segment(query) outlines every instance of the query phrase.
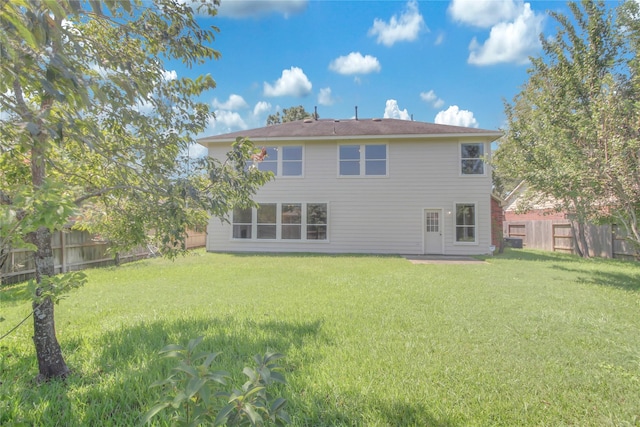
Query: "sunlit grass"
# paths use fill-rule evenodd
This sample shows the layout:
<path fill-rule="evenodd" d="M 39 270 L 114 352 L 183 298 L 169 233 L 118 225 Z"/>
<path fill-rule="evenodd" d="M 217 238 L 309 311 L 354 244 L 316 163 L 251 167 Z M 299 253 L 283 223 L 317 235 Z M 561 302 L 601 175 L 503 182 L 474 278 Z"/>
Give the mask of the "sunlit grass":
<path fill-rule="evenodd" d="M 89 284 L 69 295 L 56 309 L 57 333 L 73 374 L 64 383 L 34 384 L 37 371 L 29 322 L 0 342 L 0 425 L 134 425 L 158 396 L 147 386 L 166 375 L 171 367 L 157 357 L 157 351 L 168 343 L 185 344 L 191 338 L 204 334 L 203 349 L 223 351 L 216 368 L 232 372 L 238 381 L 251 356 L 269 350 L 284 353 L 288 384 L 280 393 L 287 399 L 294 426 L 520 425 L 639 425 L 640 417 L 640 265 L 630 262 L 590 260 L 543 252 L 513 251 L 474 265 L 414 265 L 400 257 L 353 256 L 208 254 L 200 251 L 174 262 L 159 259 L 147 260 L 114 268 L 88 270 Z M 2 290 L 0 334 L 29 314 L 29 301 L 17 294 L 20 285 Z"/>

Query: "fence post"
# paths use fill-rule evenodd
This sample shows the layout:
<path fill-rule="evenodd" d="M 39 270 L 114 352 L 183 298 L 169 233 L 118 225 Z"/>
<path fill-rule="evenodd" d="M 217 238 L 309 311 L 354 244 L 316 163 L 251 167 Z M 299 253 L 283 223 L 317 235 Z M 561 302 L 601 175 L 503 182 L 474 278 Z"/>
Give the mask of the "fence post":
<path fill-rule="evenodd" d="M 61 254 L 61 273 L 65 273 L 66 271 L 66 253 L 65 236 L 62 230 L 59 231 L 60 235 L 61 249 L 60 248 Z"/>

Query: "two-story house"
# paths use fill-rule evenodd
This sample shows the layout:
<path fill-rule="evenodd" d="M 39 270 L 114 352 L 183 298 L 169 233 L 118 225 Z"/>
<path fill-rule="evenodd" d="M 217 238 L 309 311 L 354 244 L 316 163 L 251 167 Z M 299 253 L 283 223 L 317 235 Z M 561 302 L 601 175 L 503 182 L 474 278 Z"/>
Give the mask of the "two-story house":
<path fill-rule="evenodd" d="M 471 255 L 489 253 L 491 244 L 491 173 L 486 163 L 491 143 L 503 134 L 496 131 L 392 119 L 313 120 L 307 119 L 249 130 L 202 138 L 197 141 L 207 147 L 210 156 L 222 159 L 237 136 L 248 137 L 258 147 L 265 147 L 267 155 L 257 167 L 274 172 L 276 178 L 260 189 L 254 199 L 260 206 L 256 209 L 236 209 L 231 216 L 231 225 L 213 219 L 208 226 L 207 251 L 296 252 Z"/>

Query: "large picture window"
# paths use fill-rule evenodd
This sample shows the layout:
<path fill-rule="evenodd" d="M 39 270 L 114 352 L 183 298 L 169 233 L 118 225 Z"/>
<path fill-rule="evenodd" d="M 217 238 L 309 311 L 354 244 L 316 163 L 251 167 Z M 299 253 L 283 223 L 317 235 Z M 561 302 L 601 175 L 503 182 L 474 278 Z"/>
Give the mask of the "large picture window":
<path fill-rule="evenodd" d="M 262 161 L 258 163 L 258 169 L 262 171 L 270 171 L 276 176 L 289 176 L 291 177 L 303 175 L 303 146 L 271 146 L 266 148 L 265 146 L 267 155 L 265 157 Z"/>
<path fill-rule="evenodd" d="M 455 228 L 456 242 L 476 243 L 476 208 L 475 204 L 465 203 L 456 204 Z"/>
<path fill-rule="evenodd" d="M 460 146 L 461 170 L 462 175 L 484 175 L 484 143 L 462 143 Z"/>
<path fill-rule="evenodd" d="M 281 239 L 301 239 L 302 213 L 302 204 L 282 204 L 281 227 Z"/>
<path fill-rule="evenodd" d="M 276 232 L 277 204 L 261 204 L 257 210 L 257 239 L 276 239 Z"/>
<path fill-rule="evenodd" d="M 384 144 L 367 144 L 365 145 L 339 145 L 339 176 L 387 176 L 387 146 Z"/>
<path fill-rule="evenodd" d="M 328 239 L 328 203 L 262 203 L 255 209 L 242 209 L 238 208 L 233 211 L 232 222 L 232 239 L 263 240 L 318 240 L 322 241 Z"/>
<path fill-rule="evenodd" d="M 233 212 L 232 225 L 233 223 L 233 238 L 238 239 L 252 239 L 252 208 L 235 208 Z"/>
<path fill-rule="evenodd" d="M 307 204 L 307 240 L 327 240 L 327 204 Z"/>

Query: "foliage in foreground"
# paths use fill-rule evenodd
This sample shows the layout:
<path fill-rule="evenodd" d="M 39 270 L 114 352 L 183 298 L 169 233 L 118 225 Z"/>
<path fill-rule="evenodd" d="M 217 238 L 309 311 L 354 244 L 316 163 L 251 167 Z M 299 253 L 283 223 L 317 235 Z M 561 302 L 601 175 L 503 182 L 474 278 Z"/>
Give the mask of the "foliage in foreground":
<path fill-rule="evenodd" d="M 200 25 L 197 16 L 215 17 L 219 0 L 121 0 L 117 1 L 25 0 L 0 2 L 0 266 L 5 261 L 11 247 L 27 247 L 35 251 L 36 295 L 40 302 L 33 301 L 34 341 L 41 380 L 67 376 L 70 372 L 60 348 L 56 334 L 53 303 L 46 277 L 55 276 L 52 234 L 73 219 L 74 227 L 102 235 L 116 251 L 152 244 L 171 257 L 184 252 L 187 230 L 203 226 L 211 216 L 224 220 L 235 205 L 247 205 L 259 187 L 269 179 L 269 175 L 244 166 L 254 150 L 251 142 L 238 137 L 226 159 L 190 159 L 187 154 L 190 146 L 214 116 L 209 105 L 197 99 L 216 87 L 210 74 L 189 78 L 178 75 L 166 65 L 174 60 L 189 68 L 218 58 L 221 54 L 211 46 L 219 29 Z"/>
<path fill-rule="evenodd" d="M 172 370 L 168 378 L 156 382 L 150 387 L 159 387 L 165 392 L 159 401 L 142 419 L 143 424 L 150 422 L 152 418 L 163 411 L 169 412 L 172 423 L 177 426 L 198 426 L 202 424 L 217 426 L 241 426 L 245 425 L 260 426 L 273 424 L 280 425 L 289 423 L 289 417 L 285 410 L 286 400 L 280 397 L 273 397 L 269 389 L 276 383 L 285 384 L 286 382 L 276 361 L 284 356 L 278 353 L 268 353 L 263 356 L 254 355 L 255 368 L 245 367 L 243 372 L 248 378 L 240 390 L 235 388 L 230 392 L 219 390 L 220 385 L 226 386 L 230 375 L 223 371 L 211 371 L 211 365 L 221 353 L 196 352 L 195 347 L 203 341 L 203 336 L 190 340 L 186 347 L 174 344 L 165 347 L 159 352 L 163 357 L 176 359 L 178 363 Z"/>

